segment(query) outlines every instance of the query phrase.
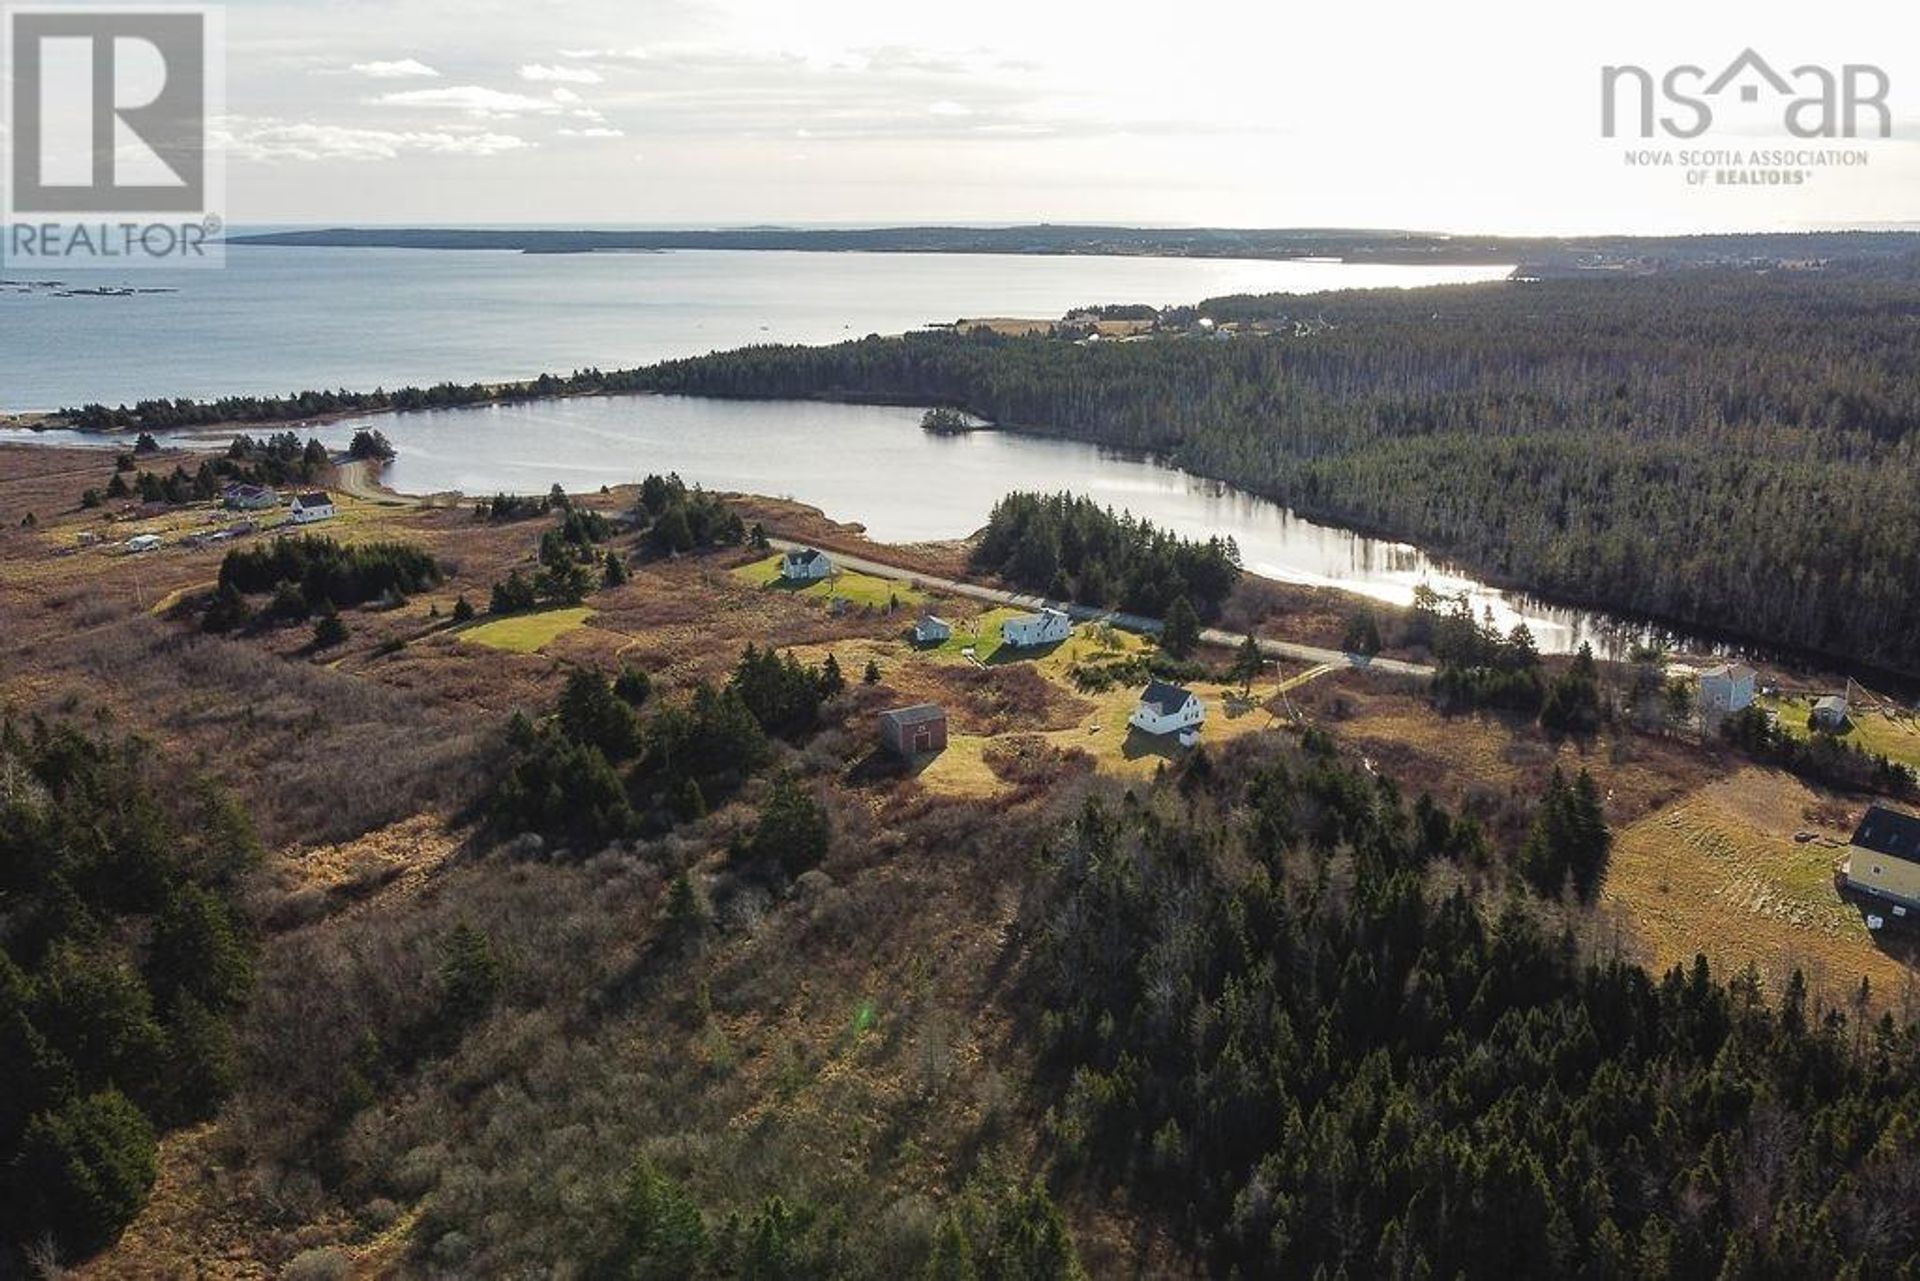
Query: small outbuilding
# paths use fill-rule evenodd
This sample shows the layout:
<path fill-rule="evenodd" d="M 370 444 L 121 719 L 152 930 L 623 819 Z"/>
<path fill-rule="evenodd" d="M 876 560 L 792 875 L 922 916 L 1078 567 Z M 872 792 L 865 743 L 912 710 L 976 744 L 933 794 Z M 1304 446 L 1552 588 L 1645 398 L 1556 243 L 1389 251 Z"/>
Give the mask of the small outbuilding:
<path fill-rule="evenodd" d="M 782 560 L 780 574 L 784 580 L 794 582 L 811 582 L 828 578 L 833 572 L 832 563 L 826 554 L 814 548 L 796 548 L 786 552 Z"/>
<path fill-rule="evenodd" d="M 1064 641 L 1071 634 L 1071 619 L 1064 611 L 1047 606 L 1036 613 L 1017 616 L 1004 621 L 1002 625 L 1002 640 L 1005 645 L 1020 648 L 1031 648 Z"/>
<path fill-rule="evenodd" d="M 291 518 L 295 524 L 307 524 L 331 518 L 337 513 L 331 496 L 321 490 L 298 496 L 289 507 Z"/>
<path fill-rule="evenodd" d="M 1700 677 L 1700 699 L 1702 711 L 1711 716 L 1727 715 L 1751 705 L 1755 701 L 1757 673 L 1753 668 L 1743 663 L 1729 663 L 1703 671 Z"/>
<path fill-rule="evenodd" d="M 1831 732 L 1838 732 L 1845 728 L 1849 717 L 1849 703 L 1844 695 L 1829 695 L 1816 701 L 1811 712 L 1810 720 L 1813 727 Z"/>
<path fill-rule="evenodd" d="M 915 643 L 924 645 L 942 643 L 950 640 L 953 634 L 952 624 L 943 619 L 930 613 L 921 617 L 914 625 L 912 633 Z"/>
<path fill-rule="evenodd" d="M 908 760 L 942 751 L 948 746 L 948 717 L 940 705 L 922 704 L 883 712 L 879 718 L 880 735 L 883 746 L 898 756 Z"/>
<path fill-rule="evenodd" d="M 159 549 L 162 545 L 162 540 L 160 536 L 155 534 L 143 534 L 128 539 L 124 545 L 127 552 L 134 553 L 142 553 Z"/>
<path fill-rule="evenodd" d="M 1840 869 L 1846 886 L 1907 906 L 1920 907 L 1920 818 L 1877 805 L 1871 806 L 1854 834 Z"/>
<path fill-rule="evenodd" d="M 1206 717 L 1206 704 L 1189 689 L 1156 679 L 1148 684 L 1129 720 L 1130 726 L 1150 735 L 1179 735 L 1184 745 L 1192 745 Z"/>

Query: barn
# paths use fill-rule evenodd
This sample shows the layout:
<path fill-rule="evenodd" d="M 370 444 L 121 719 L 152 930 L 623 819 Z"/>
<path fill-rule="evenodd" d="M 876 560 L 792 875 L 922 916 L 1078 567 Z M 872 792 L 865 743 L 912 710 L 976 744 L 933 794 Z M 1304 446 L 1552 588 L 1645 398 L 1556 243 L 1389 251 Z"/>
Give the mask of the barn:
<path fill-rule="evenodd" d="M 943 751 L 948 743 L 948 725 L 946 713 L 936 704 L 922 704 L 883 712 L 879 718 L 880 734 L 883 746 L 902 758 L 909 759 Z"/>

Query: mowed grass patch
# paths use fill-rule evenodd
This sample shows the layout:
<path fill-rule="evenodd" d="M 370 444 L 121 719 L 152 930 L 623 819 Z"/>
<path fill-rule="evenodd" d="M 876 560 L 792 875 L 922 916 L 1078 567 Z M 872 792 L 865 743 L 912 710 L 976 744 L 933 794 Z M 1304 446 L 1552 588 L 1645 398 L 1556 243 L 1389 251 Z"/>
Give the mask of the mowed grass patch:
<path fill-rule="evenodd" d="M 461 640 L 518 653 L 534 653 L 553 641 L 583 626 L 595 613 L 590 607 L 580 606 L 512 616 L 474 626 L 459 633 Z"/>
<path fill-rule="evenodd" d="M 978 735 L 952 735 L 946 749 L 917 769 L 916 776 L 923 785 L 942 795 L 977 798 L 991 798 L 1009 789 L 986 762 L 985 753 L 994 738 Z"/>
<path fill-rule="evenodd" d="M 1002 646 L 1001 626 L 1006 620 L 1020 616 L 1029 611 L 1008 607 L 995 607 L 968 619 L 947 619 L 953 626 L 953 636 L 938 646 L 928 646 L 924 653 L 964 661 L 966 650 L 972 649 L 976 660 L 982 663 L 989 662 Z"/>
<path fill-rule="evenodd" d="M 926 602 L 926 594 L 901 581 L 849 571 L 837 571 L 828 578 L 805 583 L 790 583 L 779 576 L 783 555 L 776 554 L 731 571 L 734 577 L 743 582 L 766 590 L 783 591 L 824 601 L 839 598 L 858 606 L 883 610 L 894 604 L 902 609 L 916 608 Z"/>
<path fill-rule="evenodd" d="M 1896 718 L 1856 705 L 1850 709 L 1849 727 L 1840 737 L 1842 741 L 1920 770 L 1920 719 Z M 1812 732 L 1808 724 L 1813 702 L 1808 697 L 1764 697 L 1760 703 L 1776 715 L 1780 726 L 1800 739 L 1810 738 Z"/>
<path fill-rule="evenodd" d="M 1095 701 L 1098 710 L 1077 729 L 1048 735 L 1058 747 L 1082 749 L 1094 757 L 1100 770 L 1124 776 L 1150 777 L 1161 764 L 1178 761 L 1190 753 L 1171 735 L 1150 735 L 1135 729 L 1129 724 L 1144 686 L 1127 684 L 1098 695 L 1082 695 Z M 1265 705 L 1277 692 L 1272 684 L 1254 686 L 1249 696 L 1243 697 L 1239 686 L 1190 681 L 1186 686 L 1205 702 L 1207 711 L 1199 744 L 1215 748 L 1249 734 L 1282 728 L 1284 724 Z"/>
<path fill-rule="evenodd" d="M 1619 831 L 1600 898 L 1618 912 L 1643 959 L 1658 973 L 1703 953 L 1723 978 L 1754 964 L 1769 989 L 1777 993 L 1794 967 L 1805 971 L 1810 985 L 1837 1001 L 1853 997 L 1864 975 L 1880 1007 L 1904 1009 L 1915 989 L 1915 973 L 1876 944 L 1858 908 L 1839 895 L 1832 878 L 1844 833 L 1829 827 L 1818 841 L 1795 842 L 1796 830 L 1820 830 L 1808 816 L 1830 808 L 1830 802 L 1782 772 L 1749 768 L 1707 785 Z"/>
<path fill-rule="evenodd" d="M 1126 660 L 1149 651 L 1154 647 L 1146 638 L 1103 623 L 1078 624 L 1066 641 L 1042 653 L 1036 664 L 1047 674 L 1071 682 L 1073 669 L 1082 663 L 1097 665 Z"/>

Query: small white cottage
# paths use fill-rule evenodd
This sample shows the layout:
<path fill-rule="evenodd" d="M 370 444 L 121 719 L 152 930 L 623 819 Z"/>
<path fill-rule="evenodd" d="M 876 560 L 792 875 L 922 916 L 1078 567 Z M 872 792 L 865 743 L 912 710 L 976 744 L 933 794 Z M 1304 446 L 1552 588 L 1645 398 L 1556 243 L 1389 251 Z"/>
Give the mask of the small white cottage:
<path fill-rule="evenodd" d="M 796 582 L 811 582 L 828 578 L 833 571 L 832 563 L 825 553 L 813 548 L 798 548 L 786 552 L 783 558 L 780 573 L 784 580 Z"/>
<path fill-rule="evenodd" d="M 1066 612 L 1047 606 L 1037 613 L 1017 616 L 1002 623 L 1002 640 L 1005 645 L 1020 648 L 1030 648 L 1064 641 L 1071 634 L 1071 621 Z"/>
<path fill-rule="evenodd" d="M 951 639 L 953 632 L 952 624 L 943 619 L 930 613 L 917 620 L 913 628 L 913 637 L 916 644 L 927 645 L 946 642 Z"/>
<path fill-rule="evenodd" d="M 1178 734 L 1183 744 L 1191 745 L 1205 720 L 1206 708 L 1204 701 L 1188 689 L 1157 680 L 1147 686 L 1129 720 L 1131 726 L 1151 735 Z"/>
<path fill-rule="evenodd" d="M 337 513 L 331 496 L 321 490 L 301 495 L 294 500 L 289 509 L 294 524 L 307 524 L 331 518 Z"/>

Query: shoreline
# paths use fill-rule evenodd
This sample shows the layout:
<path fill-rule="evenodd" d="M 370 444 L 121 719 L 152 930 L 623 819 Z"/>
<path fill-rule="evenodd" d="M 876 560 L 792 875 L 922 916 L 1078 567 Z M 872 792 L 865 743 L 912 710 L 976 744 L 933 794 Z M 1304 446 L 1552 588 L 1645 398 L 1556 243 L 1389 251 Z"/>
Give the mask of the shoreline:
<path fill-rule="evenodd" d="M 1876 667 L 1841 655 L 1795 648 L 1730 627 L 1707 628 L 1677 620 L 1633 613 L 1618 606 L 1549 593 L 1497 573 L 1485 573 L 1453 556 L 1375 526 L 1334 513 L 1308 512 L 1276 497 L 1191 470 L 1163 454 L 1116 449 L 1040 425 L 1002 421 L 984 430 L 1090 447 L 1105 456 L 1146 462 L 1244 498 L 1280 507 L 1297 520 L 1388 547 L 1408 549 L 1430 559 L 1439 570 L 1472 580 L 1480 590 L 1513 598 L 1516 604 L 1585 615 L 1603 631 L 1617 631 L 1621 647 L 1631 640 L 1668 646 L 1674 652 L 1710 657 L 1739 657 L 1798 672 L 1828 672 L 1855 677 L 1910 698 L 1920 696 L 1920 676 Z M 295 420 L 186 426 L 153 432 L 159 440 L 247 433 L 276 433 L 359 418 L 369 421 L 413 413 L 469 411 L 549 401 L 664 396 L 723 401 L 925 407 L 901 397 L 832 395 L 765 397 L 633 390 L 587 390 L 420 409 L 343 410 Z M 448 490 L 422 494 L 402 492 L 345 457 L 337 466 L 360 468 L 350 475 L 361 492 L 342 486 L 346 492 L 383 505 L 454 506 L 491 495 Z M 1371 609 L 1392 611 L 1407 608 L 1396 601 L 1348 588 L 1259 576 L 1287 587 L 1329 591 Z M 111 433 L 69 428 L 78 434 L 103 436 L 99 445 L 72 445 L 76 448 L 113 448 L 104 438 Z M 187 440 L 174 448 L 216 449 L 216 442 Z M 544 488 L 501 491 L 537 497 Z M 21 441 L 27 448 L 60 447 Z M 486 384 L 507 389 L 527 383 Z"/>

